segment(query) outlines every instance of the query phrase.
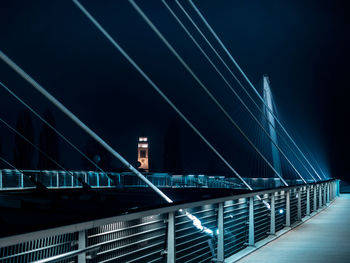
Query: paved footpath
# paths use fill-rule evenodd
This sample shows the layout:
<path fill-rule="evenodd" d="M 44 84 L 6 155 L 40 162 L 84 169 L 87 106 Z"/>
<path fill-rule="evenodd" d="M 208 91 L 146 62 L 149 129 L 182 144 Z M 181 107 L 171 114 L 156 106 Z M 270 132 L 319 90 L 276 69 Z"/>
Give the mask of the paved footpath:
<path fill-rule="evenodd" d="M 326 209 L 303 224 L 254 252 L 246 257 L 241 259 L 238 263 L 273 263 L 306 262 L 325 263 L 350 262 L 350 194 L 342 195 Z"/>

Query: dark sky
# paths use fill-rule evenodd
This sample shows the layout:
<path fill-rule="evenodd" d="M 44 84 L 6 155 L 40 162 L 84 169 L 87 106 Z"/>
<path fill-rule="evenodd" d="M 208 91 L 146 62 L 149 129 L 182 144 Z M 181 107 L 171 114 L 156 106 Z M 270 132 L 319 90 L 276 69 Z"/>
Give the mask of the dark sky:
<path fill-rule="evenodd" d="M 195 2 L 250 79 L 253 84 L 260 88 L 263 74 L 268 74 L 280 119 L 303 149 L 308 148 L 326 173 L 336 177 L 345 177 L 347 160 L 350 143 L 348 134 L 349 110 L 347 103 L 349 46 L 348 9 L 345 1 L 318 1 L 314 0 L 296 1 L 244 1 L 217 1 L 204 0 Z M 0 49 L 11 58 L 118 151 L 134 164 L 136 157 L 137 136 L 145 135 L 150 138 L 153 166 L 160 172 L 163 168 L 163 136 L 170 122 L 176 120 L 182 143 L 182 158 L 186 172 L 204 172 L 211 161 L 222 167 L 217 158 L 185 124 L 121 55 L 83 15 L 71 1 L 21 1 L 13 0 L 0 2 Z M 240 172 L 247 171 L 236 162 L 244 160 L 257 166 L 262 163 L 257 156 L 251 156 L 251 151 L 236 130 L 203 92 L 194 80 L 144 22 L 127 1 L 91 1 L 83 0 L 83 4 L 130 55 L 204 134 Z M 251 121 L 244 125 L 245 113 L 228 88 L 185 34 L 160 1 L 139 1 L 139 5 L 238 123 L 259 142 L 256 130 Z M 53 107 L 5 64 L 0 61 L 0 80 L 42 114 L 46 108 L 51 109 L 56 117 L 58 129 L 80 148 L 84 148 L 87 137 L 80 129 Z M 17 115 L 22 106 L 1 89 L 0 94 L 0 115 L 14 126 Z M 61 141 L 61 159 L 64 165 L 71 169 L 80 169 L 80 156 Z M 2 126 L 0 132 L 4 156 L 11 160 L 14 136 Z M 181 1 L 207 35 L 211 36 L 186 1 Z M 33 117 L 37 143 L 42 124 Z M 168 1 L 178 15 L 189 25 L 173 1 Z M 199 42 L 204 43 L 192 27 L 189 28 Z M 226 56 L 224 61 L 238 74 Z M 231 77 L 232 86 L 238 88 Z"/>

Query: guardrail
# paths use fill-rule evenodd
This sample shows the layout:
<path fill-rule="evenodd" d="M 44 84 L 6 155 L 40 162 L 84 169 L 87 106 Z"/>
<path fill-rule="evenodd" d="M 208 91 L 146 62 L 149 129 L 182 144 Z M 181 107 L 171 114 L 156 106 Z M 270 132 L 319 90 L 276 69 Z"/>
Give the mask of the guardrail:
<path fill-rule="evenodd" d="M 81 188 L 82 184 L 78 181 L 80 179 L 95 188 L 134 187 L 149 187 L 141 179 L 131 172 L 115 173 L 117 172 L 107 172 L 105 173 L 93 171 L 60 171 L 52 170 L 48 171 L 34 170 L 23 170 L 21 171 L 8 169 L 0 170 L 0 190 L 12 190 L 31 189 L 36 187 L 29 179 L 29 176 L 48 188 Z M 170 187 L 174 188 L 179 187 L 216 188 L 244 189 L 246 188 L 238 178 L 227 177 L 218 175 L 173 175 L 166 173 L 146 173 L 144 174 L 156 187 Z M 255 189 L 274 188 L 284 185 L 279 178 L 244 178 L 245 181 Z M 302 184 L 302 180 L 287 180 L 289 185 Z"/>
<path fill-rule="evenodd" d="M 223 262 L 225 258 L 229 257 L 248 246 L 251 246 L 284 228 L 289 227 L 325 207 L 339 194 L 337 180 L 329 180 L 324 182 L 252 192 L 244 194 L 182 204 L 176 204 L 161 208 L 133 213 L 71 225 L 8 237 L 0 238 L 0 262 L 98 262 L 179 262 Z M 211 229 L 215 235 L 210 235 L 202 232 L 195 226 L 195 222 L 184 215 L 183 211 L 187 211 L 198 218 L 203 225 Z"/>

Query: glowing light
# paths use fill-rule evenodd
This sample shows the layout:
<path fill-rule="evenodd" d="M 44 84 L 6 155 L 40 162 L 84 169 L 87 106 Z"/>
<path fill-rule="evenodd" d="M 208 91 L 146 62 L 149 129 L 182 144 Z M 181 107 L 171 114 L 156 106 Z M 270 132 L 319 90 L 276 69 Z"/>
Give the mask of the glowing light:
<path fill-rule="evenodd" d="M 148 144 L 146 143 L 139 143 L 138 146 L 140 148 L 148 148 Z"/>
<path fill-rule="evenodd" d="M 185 210 L 185 214 L 191 221 L 192 219 L 193 224 L 196 228 L 202 232 L 212 236 L 213 235 L 213 231 L 206 227 L 202 225 L 201 221 L 195 216 L 191 214 L 186 211 Z"/>
<path fill-rule="evenodd" d="M 213 235 L 213 231 L 207 228 L 206 228 L 202 231 L 205 233 L 211 235 Z"/>
<path fill-rule="evenodd" d="M 284 209 L 280 209 L 278 210 L 279 214 L 284 214 Z"/>
<path fill-rule="evenodd" d="M 146 137 L 139 137 L 139 141 L 142 142 L 147 142 L 148 138 Z"/>

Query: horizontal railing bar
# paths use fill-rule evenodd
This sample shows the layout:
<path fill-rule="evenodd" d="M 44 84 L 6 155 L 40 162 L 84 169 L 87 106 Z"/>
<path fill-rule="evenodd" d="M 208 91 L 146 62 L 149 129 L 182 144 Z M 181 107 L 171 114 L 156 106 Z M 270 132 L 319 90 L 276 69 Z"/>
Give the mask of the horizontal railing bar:
<path fill-rule="evenodd" d="M 236 234 L 236 235 L 244 232 L 245 231 L 239 232 L 238 231 L 238 230 L 242 230 L 242 229 L 246 231 L 247 231 L 247 229 L 246 222 L 241 223 L 243 224 L 238 224 L 230 227 L 226 227 L 225 230 L 231 230 L 229 229 L 235 228 L 234 232 L 233 230 L 232 233 Z M 238 226 L 240 225 L 244 225 L 238 228 L 236 227 Z"/>
<path fill-rule="evenodd" d="M 224 210 L 224 216 L 225 218 L 231 215 L 239 215 L 244 213 L 248 213 L 249 209 L 249 208 L 248 204 L 246 207 L 239 208 L 235 210 L 234 209 L 232 210 Z"/>
<path fill-rule="evenodd" d="M 206 238 L 207 241 L 207 238 L 203 236 L 201 235 L 198 236 L 192 239 L 179 243 L 177 241 L 176 246 L 176 247 L 186 245 L 184 244 L 192 242 L 199 239 L 201 239 Z M 182 251 L 186 249 L 190 249 L 192 247 L 187 247 L 187 248 L 180 250 L 176 250 L 177 253 Z M 197 242 L 196 245 L 198 244 Z"/>
<path fill-rule="evenodd" d="M 233 210 L 224 211 L 224 218 L 230 217 L 232 216 L 230 215 L 235 216 L 243 214 L 248 214 L 249 207 L 248 206 L 241 209 Z"/>
<path fill-rule="evenodd" d="M 99 246 L 95 245 L 97 246 L 92 246 L 87 248 L 81 249 L 76 250 L 68 252 L 55 256 L 40 260 L 32 262 L 33 263 L 51 263 L 61 261 L 78 255 L 84 253 L 91 251 L 97 250 L 101 247 L 98 245 Z"/>
<path fill-rule="evenodd" d="M 179 236 L 180 232 L 182 232 L 188 230 L 192 230 L 190 229 L 196 228 L 192 225 L 194 224 L 190 225 L 191 226 L 187 227 L 180 229 L 176 229 L 176 233 L 177 233 L 176 239 L 178 238 L 182 238 L 188 235 L 194 234 L 195 233 L 185 234 L 181 235 L 183 236 Z M 203 225 L 207 225 L 211 223 L 216 222 L 216 220 L 213 220 L 203 223 Z M 200 233 L 200 231 L 196 229 L 199 232 L 194 232 L 196 233 Z"/>
<path fill-rule="evenodd" d="M 133 225 L 131 226 L 108 231 L 95 234 L 89 235 L 88 234 L 88 238 L 92 238 L 105 235 L 114 233 L 122 231 L 128 230 L 139 227 L 153 224 L 157 223 L 161 223 L 164 222 L 164 218 L 163 220 L 159 220 L 147 222 L 140 224 Z"/>
<path fill-rule="evenodd" d="M 268 221 L 263 222 L 265 221 L 261 222 L 261 221 L 254 226 L 254 229 L 257 231 L 259 231 L 266 228 L 269 229 L 270 226 L 269 225 L 270 220 L 266 220 Z"/>
<path fill-rule="evenodd" d="M 202 257 L 205 255 L 209 254 L 211 252 L 209 251 L 207 252 L 202 254 L 194 258 L 184 262 L 185 263 L 193 262 L 194 261 L 196 263 L 199 261 L 195 261 L 193 260 L 197 260 L 197 258 Z M 205 261 L 208 261 L 208 258 L 206 258 Z"/>
<path fill-rule="evenodd" d="M 15 257 L 23 256 L 28 255 L 28 254 L 37 252 L 45 250 L 55 248 L 53 247 L 58 247 L 66 245 L 72 242 L 73 241 L 65 241 L 67 242 L 62 242 L 52 245 L 47 246 L 34 249 L 18 253 L 3 257 L 0 258 L 0 262 L 2 260 L 9 259 Z"/>
<path fill-rule="evenodd" d="M 121 258 L 132 254 L 135 253 L 148 249 L 154 247 L 158 246 L 164 243 L 162 242 L 154 244 L 153 244 L 147 247 L 142 248 L 134 250 L 130 252 L 126 253 L 125 254 L 116 256 L 112 258 L 106 259 L 108 260 L 98 261 L 101 263 L 107 262 Z"/>
<path fill-rule="evenodd" d="M 193 223 L 193 221 L 189 219 L 187 220 L 185 220 L 181 222 L 176 222 L 175 226 L 176 225 L 178 227 L 181 225 L 189 223 Z M 196 217 L 200 220 L 201 220 L 212 217 L 216 217 L 218 215 L 214 214 L 210 214 L 212 215 L 209 215 L 201 217 Z"/>
<path fill-rule="evenodd" d="M 249 216 L 248 212 L 243 212 L 245 213 L 241 213 L 232 215 L 232 217 L 228 216 L 225 216 L 224 219 L 224 224 L 226 224 L 228 222 L 238 221 L 244 219 L 244 218 L 248 219 L 245 221 L 248 221 Z M 237 217 L 238 216 L 240 217 Z"/>
<path fill-rule="evenodd" d="M 236 242 L 242 239 L 247 239 L 247 236 L 242 236 L 232 241 L 228 242 L 225 243 L 225 246 L 228 246 L 233 243 L 237 243 L 237 245 L 231 246 L 232 247 L 238 246 L 239 245 L 243 243 L 244 245 L 244 242 L 243 241 L 239 242 Z M 230 249 L 230 246 L 229 248 L 226 249 Z"/>
<path fill-rule="evenodd" d="M 122 237 L 116 238 L 106 241 L 104 241 L 97 244 L 101 245 L 106 245 L 112 243 L 113 243 L 127 239 L 145 234 L 151 233 L 157 231 L 165 229 L 165 227 L 161 227 L 161 228 L 147 230 L 147 231 L 140 232 L 132 234 Z M 162 235 L 164 235 L 163 233 Z"/>
<path fill-rule="evenodd" d="M 193 253 L 184 255 L 180 257 L 176 257 L 176 260 L 180 260 L 184 258 L 188 257 L 192 254 L 194 253 L 198 253 L 198 252 L 203 250 L 207 248 L 206 247 L 202 247 L 202 248 L 195 251 Z M 205 253 L 206 254 L 201 254 L 200 256 L 207 254 Z M 197 258 L 197 257 L 193 259 L 190 260 L 193 260 Z"/>
<path fill-rule="evenodd" d="M 135 241 L 135 242 L 130 243 L 120 246 L 112 248 L 98 252 L 97 255 L 102 255 L 114 252 L 115 251 L 129 247 L 135 245 L 139 243 L 145 242 L 147 241 L 156 239 L 160 237 L 165 236 L 165 234 L 161 234 L 163 235 L 154 236 L 150 237 Z M 99 243 L 97 244 L 101 246 L 106 245 L 105 243 Z M 110 243 L 116 242 L 115 240 L 111 240 Z"/>
<path fill-rule="evenodd" d="M 176 253 L 182 253 L 187 250 L 192 249 L 193 249 L 194 246 L 197 246 L 207 242 L 208 239 L 204 239 L 206 240 L 193 244 L 195 245 L 185 247 L 185 248 L 178 250 L 176 250 Z M 190 240 L 181 244 L 176 244 L 177 248 L 179 246 L 182 246 L 187 243 L 190 242 L 194 241 L 203 237 L 198 237 L 192 240 Z"/>
<path fill-rule="evenodd" d="M 129 263 L 136 262 L 146 262 L 144 261 L 139 261 L 141 260 L 148 257 L 152 256 L 153 254 L 157 254 L 161 255 L 162 249 L 160 250 L 154 251 L 150 254 L 147 254 L 131 260 L 126 261 Z M 147 263 L 152 263 L 150 262 L 158 261 L 162 259 L 161 257 L 158 258 L 151 261 L 147 261 Z"/>
<path fill-rule="evenodd" d="M 236 253 L 240 250 L 241 250 L 246 247 L 247 247 L 245 244 L 244 246 L 234 247 L 235 248 L 231 251 L 229 251 L 225 250 L 225 256 L 227 253 L 227 257 L 228 257 Z"/>

